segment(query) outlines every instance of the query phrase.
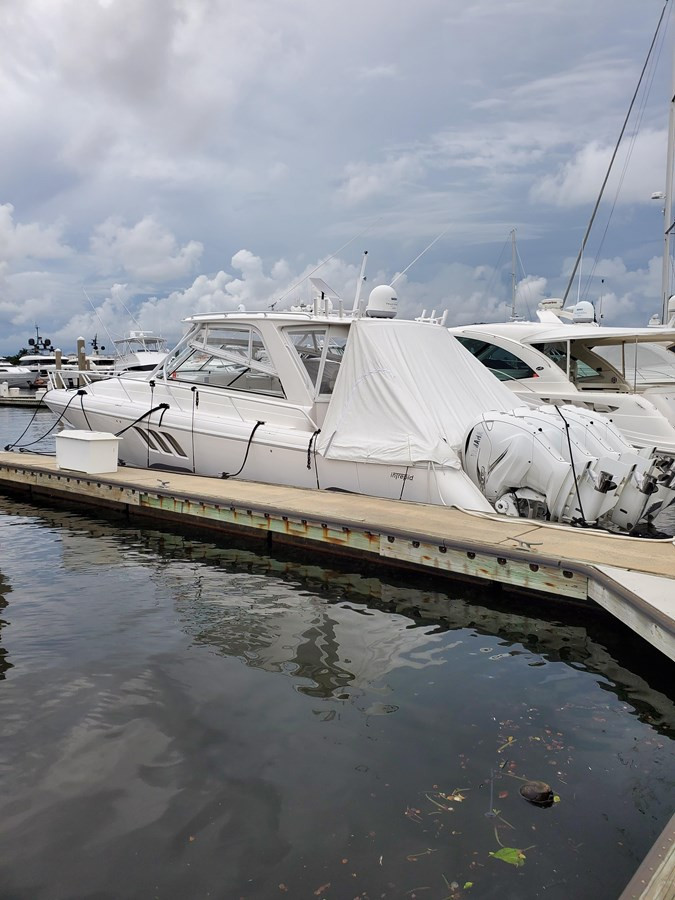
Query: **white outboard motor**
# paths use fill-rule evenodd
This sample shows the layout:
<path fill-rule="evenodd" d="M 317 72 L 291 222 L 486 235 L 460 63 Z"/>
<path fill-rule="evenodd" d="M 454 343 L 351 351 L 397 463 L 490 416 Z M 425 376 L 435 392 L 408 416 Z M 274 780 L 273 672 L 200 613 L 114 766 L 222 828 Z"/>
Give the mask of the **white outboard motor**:
<path fill-rule="evenodd" d="M 675 460 L 645 450 L 637 451 L 629 445 L 615 427 L 601 415 L 579 407 L 545 405 L 537 408 L 521 407 L 508 412 L 485 413 L 470 429 L 465 440 L 463 462 L 464 470 L 498 512 L 508 515 L 566 523 L 593 525 L 615 531 L 631 531 L 675 501 Z"/>

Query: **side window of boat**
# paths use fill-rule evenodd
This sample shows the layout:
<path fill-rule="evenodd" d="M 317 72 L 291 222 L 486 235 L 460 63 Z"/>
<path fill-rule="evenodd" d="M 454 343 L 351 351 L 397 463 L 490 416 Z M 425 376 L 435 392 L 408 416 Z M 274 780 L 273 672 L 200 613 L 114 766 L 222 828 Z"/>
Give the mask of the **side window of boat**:
<path fill-rule="evenodd" d="M 326 337 L 326 328 L 319 328 L 306 327 L 289 329 L 287 333 L 294 348 L 312 384 L 316 387 L 318 379 L 322 355 Z"/>
<path fill-rule="evenodd" d="M 536 377 L 534 371 L 522 360 L 510 351 L 491 343 L 458 335 L 458 340 L 500 380 L 507 381 Z"/>
<path fill-rule="evenodd" d="M 551 343 L 533 344 L 534 348 L 542 353 L 564 371 L 567 369 L 567 345 L 563 342 L 549 342 Z"/>
<path fill-rule="evenodd" d="M 347 337 L 346 330 L 333 326 L 327 328 L 306 326 L 306 327 L 288 329 L 287 333 L 296 352 L 311 382 L 319 396 L 332 394 L 343 355 Z"/>

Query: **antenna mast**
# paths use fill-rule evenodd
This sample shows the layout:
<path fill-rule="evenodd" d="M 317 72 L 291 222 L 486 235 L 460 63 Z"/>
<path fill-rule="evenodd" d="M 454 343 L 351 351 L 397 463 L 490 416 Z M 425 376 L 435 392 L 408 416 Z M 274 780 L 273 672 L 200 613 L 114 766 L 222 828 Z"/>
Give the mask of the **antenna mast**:
<path fill-rule="evenodd" d="M 515 322 L 516 316 L 516 230 L 514 227 L 511 231 L 512 247 L 512 270 L 511 274 L 512 284 L 512 291 L 511 320 Z"/>
<path fill-rule="evenodd" d="M 353 314 L 358 313 L 362 286 L 365 281 L 365 271 L 368 251 L 366 249 L 363 253 L 363 257 L 360 271 L 358 279 L 352 311 Z"/>

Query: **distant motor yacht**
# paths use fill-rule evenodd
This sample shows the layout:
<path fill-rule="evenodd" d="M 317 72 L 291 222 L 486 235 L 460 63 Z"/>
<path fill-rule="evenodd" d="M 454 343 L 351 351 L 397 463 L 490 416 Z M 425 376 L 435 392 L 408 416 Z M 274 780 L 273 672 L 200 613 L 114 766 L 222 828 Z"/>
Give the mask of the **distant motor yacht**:
<path fill-rule="evenodd" d="M 27 366 L 19 365 L 15 365 L 5 358 L 0 358 L 0 384 L 7 383 L 8 387 L 12 387 L 27 388 L 31 387 L 34 381 L 34 374 Z"/>

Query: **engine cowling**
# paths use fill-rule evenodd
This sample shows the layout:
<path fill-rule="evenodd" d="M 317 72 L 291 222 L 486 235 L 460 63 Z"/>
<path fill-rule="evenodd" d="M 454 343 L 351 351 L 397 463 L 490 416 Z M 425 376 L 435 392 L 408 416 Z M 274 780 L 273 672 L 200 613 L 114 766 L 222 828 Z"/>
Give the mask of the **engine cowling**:
<path fill-rule="evenodd" d="M 467 474 L 497 511 L 505 514 L 565 523 L 594 525 L 629 532 L 675 501 L 675 461 L 649 451 L 633 449 L 609 420 L 599 414 L 573 406 L 544 405 L 537 408 L 521 407 L 508 412 L 484 413 L 469 430 L 464 443 L 463 465 Z"/>

